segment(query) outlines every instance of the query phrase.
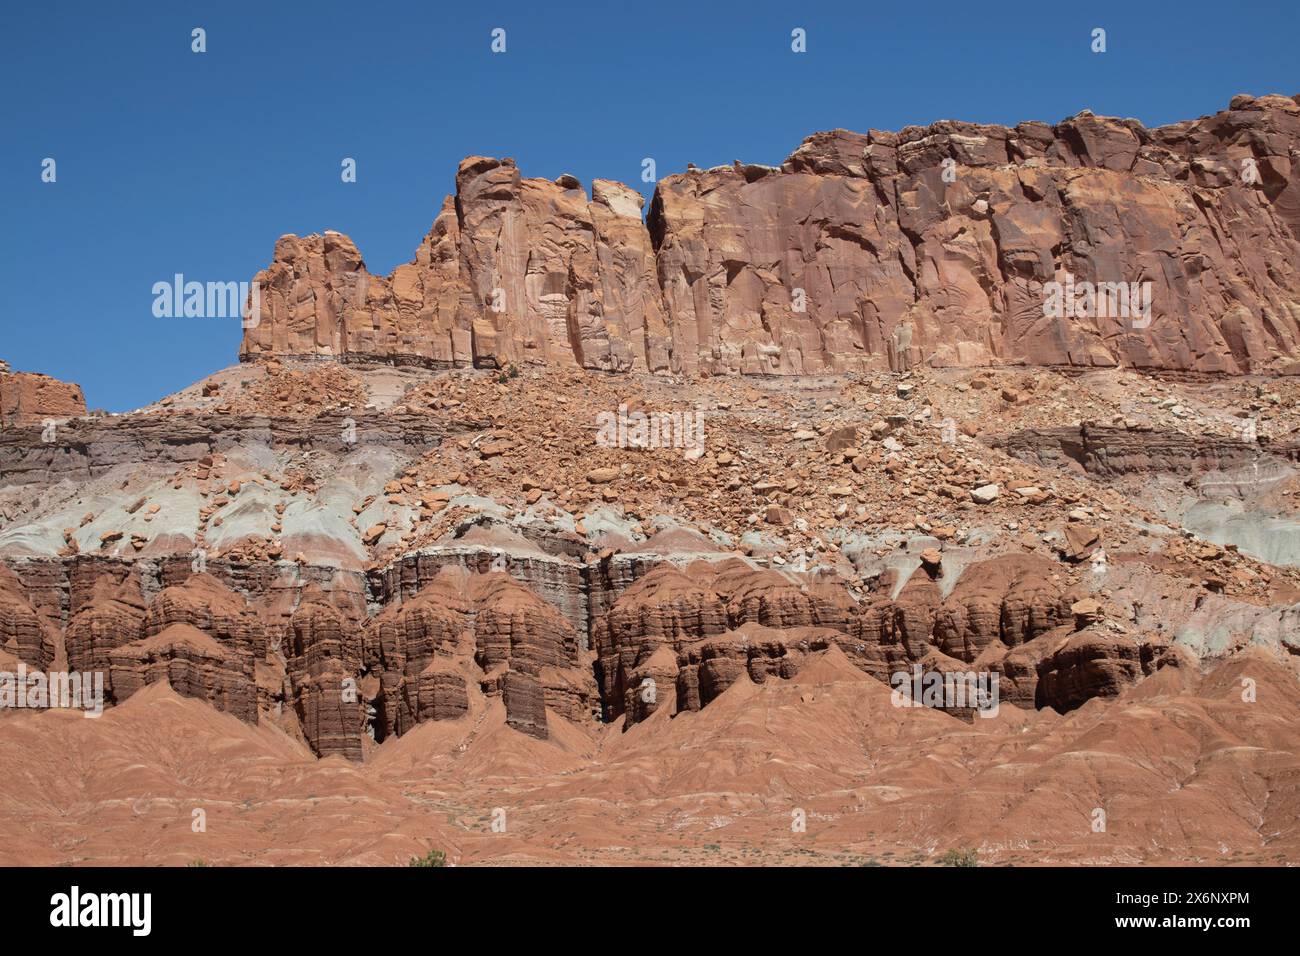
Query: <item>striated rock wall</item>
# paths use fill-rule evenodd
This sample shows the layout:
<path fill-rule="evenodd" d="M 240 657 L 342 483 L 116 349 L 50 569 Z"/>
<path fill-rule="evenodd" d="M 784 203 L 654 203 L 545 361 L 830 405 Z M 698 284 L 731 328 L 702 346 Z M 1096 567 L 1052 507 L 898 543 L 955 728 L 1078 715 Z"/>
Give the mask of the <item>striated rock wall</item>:
<path fill-rule="evenodd" d="M 73 421 L 59 427 L 57 442 L 42 442 L 39 423 L 23 427 L 13 426 L 0 433 L 0 479 L 7 484 L 31 484 L 63 479 L 82 480 L 99 476 L 124 461 L 174 466 L 201 463 L 205 457 L 253 442 L 287 448 L 345 453 L 352 447 L 342 439 L 345 419 L 354 422 L 356 444 L 423 450 L 437 446 L 443 438 L 442 429 L 415 415 L 327 410 L 303 423 L 261 415 L 183 416 L 137 416 Z"/>
<path fill-rule="evenodd" d="M 217 562 L 210 573 L 188 573 L 185 563 L 70 558 L 63 578 L 49 574 L 49 562 L 23 562 L 21 576 L 0 564 L 0 657 L 10 665 L 104 673 L 108 703 L 119 703 L 158 680 L 252 724 L 268 720 L 303 739 L 318 754 L 362 761 L 370 744 L 409 732 L 424 721 L 455 720 L 472 713 L 475 700 L 500 697 L 508 726 L 533 737 L 548 738 L 555 717 L 577 722 L 624 717 L 630 725 L 667 706 L 669 714 L 704 708 L 738 681 L 792 680 L 826 656 L 890 685 L 901 671 L 999 673 L 1004 703 L 1068 711 L 1095 697 L 1111 697 L 1154 671 L 1168 642 L 1108 630 L 1097 600 L 1075 601 L 1058 563 L 1038 555 L 1009 553 L 974 563 L 946 591 L 940 565 L 922 563 L 898 587 L 891 571 L 859 602 L 839 580 L 785 574 L 736 559 L 657 564 L 624 588 L 593 624 L 593 653 L 582 648 L 581 633 L 559 608 L 507 573 L 444 565 L 422 584 L 409 580 L 371 616 L 348 575 L 306 580 L 287 595 L 267 586 L 270 579 Z M 944 707 L 969 718 L 968 704 Z"/>
<path fill-rule="evenodd" d="M 1011 434 L 996 444 L 1012 456 L 1043 466 L 1077 468 L 1091 475 L 1108 478 L 1155 473 L 1190 475 L 1212 470 L 1229 470 L 1271 458 L 1281 460 L 1300 460 L 1300 449 L 1293 443 L 1260 443 L 1210 436 L 1192 435 L 1180 432 L 1106 426 L 1086 423 L 1080 426 L 1027 430 Z"/>
<path fill-rule="evenodd" d="M 34 668 L 45 670 L 56 660 L 58 649 L 57 628 L 29 601 L 27 588 L 13 572 L 0 564 L 0 651 Z"/>
<path fill-rule="evenodd" d="M 1052 561 L 1033 555 L 1007 554 L 968 567 L 946 598 L 926 567 L 917 568 L 894 596 L 885 587 L 858 604 L 839 581 L 798 584 L 787 576 L 732 560 L 714 564 L 697 562 L 684 571 L 669 564 L 660 565 L 626 589 L 593 629 L 606 720 L 627 714 L 630 722 L 643 719 L 666 702 L 675 711 L 700 709 L 744 674 L 759 684 L 769 677 L 789 678 L 797 674 L 807 657 L 836 646 L 850 663 L 884 683 L 916 666 L 939 672 L 977 670 L 1005 673 L 1013 687 L 1008 699 L 1021 706 L 1077 707 L 1077 700 L 1119 686 L 1122 680 L 1071 676 L 1084 665 L 1072 659 L 1039 664 L 1058 649 L 1046 636 L 1061 627 L 1063 640 L 1072 633 L 1069 594 Z M 1083 669 L 1109 668 L 1125 648 L 1105 646 L 1092 656 L 1102 660 Z M 1038 681 L 1041 668 L 1052 674 L 1040 692 Z"/>
<path fill-rule="evenodd" d="M 190 625 L 181 623 L 169 626 L 156 635 L 124 645 L 110 652 L 110 680 L 116 700 L 122 702 L 146 685 L 165 680 L 179 695 L 203 699 L 218 710 L 229 713 L 247 722 L 256 723 L 258 718 L 256 686 L 251 678 L 251 660 L 242 661 L 205 633 Z"/>
<path fill-rule="evenodd" d="M 616 182 L 595 180 L 590 200 L 576 178 L 523 179 L 512 160 L 471 156 L 459 165 L 455 186 L 413 260 L 385 277 L 370 275 L 352 240 L 338 233 L 280 239 L 271 265 L 255 278 L 263 287 L 261 322 L 246 331 L 240 357 L 301 356 L 400 363 L 499 366 L 534 360 L 611 371 L 791 374 L 956 365 L 1024 364 L 1234 373 L 1300 366 L 1300 106 L 1294 96 L 1242 96 L 1213 116 L 1156 128 L 1084 112 L 1055 125 L 1029 121 L 1011 128 L 950 121 L 893 132 L 836 130 L 812 135 L 779 167 L 740 164 L 670 176 L 659 182 L 645 223 L 640 193 Z M 1150 311 L 1123 314 L 1114 300 L 1108 314 L 1045 316 L 1046 283 L 1136 283 Z"/>
<path fill-rule="evenodd" d="M 472 679 L 489 695 L 504 693 L 506 706 L 532 708 L 535 700 L 570 719 L 585 720 L 598 708 L 596 682 L 583 660 L 578 632 L 555 607 L 505 573 L 473 573 L 455 566 L 445 566 L 412 598 L 388 605 L 364 632 L 366 668 L 380 677 L 380 690 L 376 698 L 377 738 L 405 733 L 421 721 L 460 717 L 468 708 L 467 682 Z M 545 737 L 545 713 L 539 709 L 525 720 L 530 732 Z"/>
<path fill-rule="evenodd" d="M 607 720 L 628 713 L 632 720 L 642 719 L 663 703 L 661 696 L 676 687 L 678 709 L 696 709 L 730 684 L 745 667 L 747 654 L 734 650 L 750 641 L 738 638 L 731 632 L 753 627 L 774 634 L 779 627 L 794 633 L 818 625 L 845 630 L 856 607 L 842 584 L 801 585 L 777 572 L 758 569 L 736 558 L 714 564 L 698 561 L 684 570 L 663 562 L 627 588 L 596 623 L 592 633 Z"/>

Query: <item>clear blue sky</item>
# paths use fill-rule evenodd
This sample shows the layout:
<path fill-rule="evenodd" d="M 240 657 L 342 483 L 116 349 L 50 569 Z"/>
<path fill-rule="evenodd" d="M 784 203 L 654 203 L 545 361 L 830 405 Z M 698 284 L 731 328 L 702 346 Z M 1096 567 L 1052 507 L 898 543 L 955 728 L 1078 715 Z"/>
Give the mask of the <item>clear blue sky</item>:
<path fill-rule="evenodd" d="M 778 163 L 810 132 L 836 127 L 893 129 L 948 117 L 981 122 L 1057 121 L 1084 108 L 1156 124 L 1214 113 L 1236 93 L 1300 93 L 1300 3 L 1087 3 L 660 2 L 400 3 L 376 2 L 77 2 L 4 0 L 0 13 L 0 192 L 4 242 L 0 264 L 0 355 L 19 369 L 41 371 L 82 384 L 90 405 L 116 411 L 137 407 L 236 361 L 240 329 L 234 320 L 154 318 L 151 286 L 180 272 L 203 281 L 249 280 L 268 261 L 278 235 L 337 229 L 354 237 L 371 271 L 385 273 L 413 256 L 466 154 L 513 155 L 526 176 L 620 179 L 638 187 L 642 157 L 655 157 L 660 175 L 736 160 Z M 358 161 L 358 183 L 340 182 L 340 161 L 349 155 Z M 192 54 L 190 33 L 196 25 L 207 29 L 208 52 Z M 507 29 L 507 53 L 490 53 L 490 30 Z M 808 53 L 789 51 L 793 27 L 807 29 Z M 1108 52 L 1090 53 L 1090 31 L 1107 29 Z M 57 184 L 39 181 L 44 157 L 57 159 Z"/>

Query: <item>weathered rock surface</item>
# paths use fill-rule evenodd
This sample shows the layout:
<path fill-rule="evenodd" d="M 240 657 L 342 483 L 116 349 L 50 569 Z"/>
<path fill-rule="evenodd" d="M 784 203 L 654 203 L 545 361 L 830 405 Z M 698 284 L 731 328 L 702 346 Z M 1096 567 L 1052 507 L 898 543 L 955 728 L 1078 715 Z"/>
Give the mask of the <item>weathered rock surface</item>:
<path fill-rule="evenodd" d="M 501 692 L 512 674 L 527 678 L 541 690 L 543 705 L 573 720 L 589 719 L 597 704 L 595 681 L 583 664 L 578 633 L 557 609 L 505 573 L 474 574 L 455 566 L 446 566 L 412 597 L 391 605 L 371 623 L 366 632 L 367 658 L 380 675 L 383 689 L 379 709 L 382 735 L 403 734 L 422 720 L 456 718 L 467 708 L 466 681 L 473 679 L 489 694 Z M 515 700 L 533 700 L 532 690 L 520 689 Z M 528 723 L 545 729 L 544 716 Z"/>
<path fill-rule="evenodd" d="M 659 705 L 658 696 L 675 686 L 679 695 L 686 689 L 694 696 L 697 679 L 679 680 L 680 658 L 676 665 L 664 649 L 678 656 L 688 647 L 750 624 L 774 630 L 814 627 L 846 629 L 856 606 L 841 584 L 802 584 L 777 572 L 759 569 L 743 561 L 734 559 L 715 564 L 697 560 L 684 570 L 667 563 L 661 564 L 627 588 L 593 630 L 607 720 L 628 712 L 636 719 L 653 711 Z M 720 663 L 706 667 L 707 672 L 730 665 Z M 715 652 L 706 648 L 694 653 L 714 656 Z M 688 666 L 698 668 L 700 660 L 690 660 Z M 706 698 L 709 687 L 713 678 L 706 675 Z M 650 695 L 647 679 L 655 689 Z"/>
<path fill-rule="evenodd" d="M 847 629 L 855 642 L 852 651 L 860 665 L 878 679 L 888 681 L 895 670 L 906 669 L 935 655 L 962 664 L 987 663 L 1068 619 L 1070 604 L 1051 561 L 1032 555 L 1006 555 L 969 566 L 946 599 L 924 568 L 913 573 L 894 599 L 883 593 L 865 602 Z"/>
<path fill-rule="evenodd" d="M 95 579 L 88 595 L 79 596 L 80 607 L 68 623 L 65 639 L 70 670 L 104 672 L 106 693 L 111 701 L 119 704 L 148 684 L 164 680 L 180 695 L 196 697 L 251 723 L 258 721 L 258 695 L 254 663 L 266 653 L 262 622 L 241 597 L 206 573 L 193 575 L 183 583 L 162 589 L 146 604 L 137 576 L 105 572 Z"/>
<path fill-rule="evenodd" d="M 1009 454 L 1038 464 L 1079 468 L 1090 474 L 1106 478 L 1155 473 L 1194 474 L 1212 470 L 1228 470 L 1260 461 L 1269 456 L 1290 460 L 1300 460 L 1300 447 L 1288 442 L 1262 444 L 1213 436 L 1200 436 L 1172 431 L 1141 430 L 1085 423 L 1081 426 L 1027 430 L 1009 435 L 1001 444 Z"/>
<path fill-rule="evenodd" d="M 310 585 L 304 592 L 290 623 L 284 650 L 293 689 L 293 707 L 307 740 L 318 755 L 338 754 L 352 760 L 363 758 L 362 738 L 366 721 L 365 704 L 357 677 L 360 671 L 362 648 L 361 625 L 331 603 L 318 586 Z"/>
<path fill-rule="evenodd" d="M 549 731 L 546 716 L 546 703 L 544 690 L 538 680 L 528 675 L 514 671 L 508 671 L 502 679 L 502 692 L 508 726 L 538 739 L 548 739 Z"/>
<path fill-rule="evenodd" d="M 1234 97 L 1227 111 L 1155 129 L 1086 111 L 1055 125 L 1030 121 L 1011 128 L 950 121 L 893 132 L 835 130 L 812 135 L 778 167 L 740 164 L 670 176 L 659 182 L 644 225 L 639 194 L 620 184 L 597 179 L 590 200 L 576 178 L 524 179 L 512 160 L 472 156 L 459 165 L 455 187 L 413 260 L 386 277 L 370 276 L 354 243 L 337 233 L 280 239 L 271 265 L 256 278 L 264 289 L 261 322 L 246 331 L 241 357 L 308 356 L 421 364 L 501 366 L 533 360 L 614 371 L 782 374 L 1007 364 L 1105 366 L 1229 373 L 1261 371 L 1300 360 L 1300 106 L 1292 96 Z M 1046 283 L 1135 283 L 1141 297 L 1125 311 L 1117 299 L 1084 315 L 1045 313 Z"/>
<path fill-rule="evenodd" d="M 1144 667 L 1143 652 L 1146 648 L 1127 635 L 1109 635 L 1090 630 L 1083 630 L 1074 634 L 1046 660 L 1039 664 L 1039 676 L 1036 694 L 1039 706 L 1050 706 L 1063 713 L 1073 709 L 1095 697 L 1115 697 L 1127 686 L 1135 683 L 1150 670 L 1150 654 Z"/>
<path fill-rule="evenodd" d="M 442 365 L 504 365 L 535 359 L 609 370 L 665 370 L 668 366 L 668 338 L 660 299 L 653 281 L 653 253 L 641 217 L 641 195 L 620 184 L 598 180 L 592 202 L 572 176 L 550 181 L 522 178 L 513 161 L 471 156 L 459 165 L 456 202 L 448 199 L 412 263 L 400 267 L 387 279 L 370 275 L 350 238 L 334 232 L 306 237 L 284 236 L 277 244 L 273 264 L 255 279 L 263 287 L 262 320 L 246 332 L 242 355 L 249 359 L 260 355 L 327 356 Z"/>
<path fill-rule="evenodd" d="M 145 638 L 146 605 L 138 584 L 130 579 L 119 581 L 107 574 L 95 579 L 91 592 L 80 609 L 69 621 L 64 637 L 69 667 L 71 671 L 100 672 L 105 675 L 105 690 L 110 700 L 118 701 L 112 685 L 111 654 L 115 649 Z M 176 617 L 171 623 L 184 623 L 184 618 Z"/>
<path fill-rule="evenodd" d="M 117 701 L 124 701 L 149 684 L 165 682 L 180 695 L 204 700 L 216 709 L 229 713 L 247 722 L 257 723 L 257 689 L 246 661 L 202 631 L 187 623 L 171 624 L 152 636 L 120 646 L 109 653 L 111 684 Z"/>
<path fill-rule="evenodd" d="M 918 567 L 894 596 L 884 581 L 879 591 L 858 604 L 839 583 L 799 584 L 784 575 L 732 560 L 713 565 L 698 561 L 685 570 L 662 564 L 628 587 L 593 629 L 607 720 L 626 714 L 632 723 L 654 712 L 665 689 L 673 688 L 676 711 L 702 708 L 744 673 L 759 684 L 769 675 L 788 679 L 797 674 L 805 658 L 834 646 L 854 665 L 887 685 L 895 674 L 918 666 L 939 671 L 998 671 L 1011 651 L 1071 622 L 1071 598 L 1056 564 L 1039 556 L 1010 554 L 974 564 L 966 569 L 946 598 L 927 567 Z M 1039 696 L 1037 658 L 1011 697 L 1019 706 L 1071 705 L 1072 693 L 1052 686 Z M 1104 645 L 1095 655 L 1104 671 L 1123 657 L 1124 646 Z M 1110 692 L 1106 680 L 1087 682 L 1082 698 Z M 1069 670 L 1068 661 L 1052 663 L 1052 670 Z"/>
<path fill-rule="evenodd" d="M 22 583 L 8 568 L 0 564 L 0 648 L 30 667 L 43 670 L 56 660 L 58 633 L 27 599 L 27 590 Z"/>
<path fill-rule="evenodd" d="M 249 659 L 265 656 L 267 645 L 263 625 L 256 613 L 249 608 L 243 598 L 208 573 L 193 574 L 183 584 L 166 588 L 154 597 L 149 606 L 145 624 L 148 635 L 156 634 L 175 623 L 186 623 L 208 634 L 237 656 Z"/>
<path fill-rule="evenodd" d="M 789 680 L 798 673 L 810 655 L 820 654 L 837 643 L 843 634 L 827 628 L 805 627 L 778 629 L 749 623 L 723 635 L 691 643 L 678 654 L 676 682 L 678 711 L 696 711 L 707 705 L 743 676 L 760 685 L 769 679 Z"/>
<path fill-rule="evenodd" d="M 0 368 L 0 427 L 39 425 L 50 419 L 59 420 L 86 415 L 86 404 L 80 387 L 42 374 L 10 371 L 7 364 Z"/>

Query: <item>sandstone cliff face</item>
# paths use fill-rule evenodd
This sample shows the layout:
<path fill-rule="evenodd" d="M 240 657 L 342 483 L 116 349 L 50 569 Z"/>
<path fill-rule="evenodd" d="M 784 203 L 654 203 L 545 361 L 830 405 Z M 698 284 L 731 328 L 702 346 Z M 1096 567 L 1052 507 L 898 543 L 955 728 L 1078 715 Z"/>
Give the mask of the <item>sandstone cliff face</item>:
<path fill-rule="evenodd" d="M 373 622 L 366 642 L 368 667 L 380 674 L 382 688 L 378 704 L 380 731 L 384 736 L 404 734 L 421 720 L 461 716 L 468 702 L 464 677 L 448 666 L 454 655 L 473 654 L 468 628 L 474 608 L 454 584 L 451 573 L 434 579 L 409 600 L 388 606 Z"/>
<path fill-rule="evenodd" d="M 258 695 L 255 677 L 255 661 L 265 655 L 266 648 L 261 621 L 239 596 L 208 574 L 197 574 L 156 594 L 146 608 L 134 575 L 120 581 L 109 575 L 99 577 L 79 612 L 70 620 L 65 638 L 70 666 L 75 669 L 106 672 L 105 686 L 113 702 L 120 703 L 149 684 L 164 680 L 179 694 L 205 700 L 216 708 L 255 724 L 258 720 Z"/>
<path fill-rule="evenodd" d="M 706 687 L 726 688 L 739 670 L 724 681 L 708 684 L 713 669 L 732 667 L 721 659 L 740 662 L 735 667 L 744 670 L 747 654 L 717 653 L 716 647 L 748 646 L 748 638 L 732 638 L 744 628 L 759 628 L 773 639 L 780 634 L 795 644 L 803 638 L 789 636 L 810 629 L 845 632 L 857 607 L 841 582 L 804 584 L 774 571 L 758 569 L 738 558 L 715 563 L 696 561 L 684 570 L 663 562 L 628 587 L 593 628 L 598 673 L 604 692 L 605 717 L 610 720 L 628 712 L 634 721 L 649 714 L 659 705 L 659 697 L 677 685 L 679 696 L 687 686 L 695 688 L 702 655 L 723 662 L 705 666 L 706 700 L 712 698 Z M 681 667 L 692 667 L 691 677 L 684 680 L 678 676 Z"/>
<path fill-rule="evenodd" d="M 263 290 L 260 321 L 246 332 L 241 357 L 268 355 L 315 356 L 437 365 L 497 365 L 534 360 L 609 370 L 667 371 L 669 344 L 661 298 L 654 283 L 653 249 L 641 218 L 642 196 L 624 185 L 598 180 L 591 203 L 576 179 L 565 176 L 554 182 L 522 178 L 512 161 L 473 156 L 460 164 L 455 201 L 448 199 L 412 263 L 401 266 L 386 278 L 369 275 L 352 240 L 336 232 L 306 237 L 285 236 L 277 243 L 273 264 L 255 278 Z"/>
<path fill-rule="evenodd" d="M 1144 660 L 1143 648 L 1126 635 L 1105 635 L 1089 631 L 1081 631 L 1073 635 L 1040 666 L 1037 695 L 1040 700 L 1049 700 L 1058 711 L 1064 712 L 1074 709 L 1094 697 L 1115 697 L 1125 686 L 1135 683 L 1152 669 L 1150 660 Z"/>
<path fill-rule="evenodd" d="M 458 167 L 456 196 L 447 200 L 414 260 L 385 277 L 370 276 L 353 242 L 338 233 L 280 239 L 271 265 L 256 277 L 264 289 L 261 322 L 246 331 L 241 357 L 312 356 L 405 363 L 496 366 L 535 360 L 611 371 L 788 374 L 954 365 L 1017 364 L 1099 366 L 1237 373 L 1290 365 L 1300 358 L 1300 109 L 1295 98 L 1239 96 L 1220 114 L 1154 129 L 1085 112 L 1053 126 L 1031 121 L 1012 128 L 947 121 L 894 133 L 833 131 L 812 135 L 779 167 L 740 164 L 670 176 L 659 183 L 645 224 L 638 192 L 615 182 L 596 180 L 589 198 L 575 178 L 523 179 L 512 160 L 471 156 Z M 1149 283 L 1149 315 L 1045 316 L 1046 283 Z"/>
<path fill-rule="evenodd" d="M 0 363 L 0 427 L 8 426 L 41 425 L 46 419 L 63 419 L 86 415 L 85 401 L 80 387 L 75 384 L 63 382 L 43 374 L 11 372 L 7 364 Z"/>
<path fill-rule="evenodd" d="M 709 704 L 738 680 L 745 677 L 759 685 L 773 679 L 789 680 L 796 676 L 812 656 L 822 654 L 837 644 L 841 634 L 828 628 L 802 627 L 787 629 L 769 628 L 753 624 L 745 624 L 728 634 L 699 641 L 687 646 L 678 654 L 676 682 L 678 711 L 697 711 Z"/>
<path fill-rule="evenodd" d="M 998 673 L 1003 703 L 1067 712 L 1095 697 L 1112 697 L 1154 671 L 1166 643 L 1100 626 L 1098 601 L 1073 601 L 1060 564 L 1035 554 L 1006 554 L 967 566 L 947 588 L 940 566 L 922 564 L 897 588 L 891 572 L 860 602 L 838 581 L 785 574 L 734 558 L 717 562 L 697 560 L 684 569 L 664 560 L 627 586 L 593 627 L 594 655 L 582 649 L 579 633 L 560 610 L 509 574 L 444 566 L 427 583 L 371 616 L 342 579 L 294 586 L 290 595 L 277 595 L 265 580 L 228 579 L 259 594 L 251 604 L 227 582 L 179 563 L 78 558 L 66 582 L 67 607 L 46 590 L 42 564 L 23 565 L 24 578 L 0 566 L 0 656 L 41 669 L 57 667 L 63 654 L 71 671 L 104 672 L 108 703 L 120 704 L 150 684 L 161 683 L 253 724 L 268 719 L 301 736 L 318 755 L 363 760 L 371 743 L 406 734 L 424 721 L 456 720 L 480 709 L 484 698 L 501 700 L 509 728 L 542 740 L 551 735 L 555 716 L 580 724 L 597 717 L 636 723 L 666 706 L 670 714 L 704 709 L 738 682 L 790 681 L 833 659 L 840 668 L 892 684 L 899 671 Z M 969 718 L 969 705 L 939 705 Z"/>

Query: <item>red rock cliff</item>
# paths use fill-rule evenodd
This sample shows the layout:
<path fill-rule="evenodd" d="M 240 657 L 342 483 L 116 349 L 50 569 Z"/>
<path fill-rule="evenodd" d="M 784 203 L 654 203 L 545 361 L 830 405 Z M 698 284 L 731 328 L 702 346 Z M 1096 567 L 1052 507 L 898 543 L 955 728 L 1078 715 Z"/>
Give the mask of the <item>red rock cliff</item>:
<path fill-rule="evenodd" d="M 488 366 L 535 360 L 617 371 L 793 374 L 934 365 L 1009 364 L 1109 366 L 1235 373 L 1291 366 L 1300 358 L 1300 110 L 1295 97 L 1242 95 L 1214 116 L 1152 129 L 1133 121 L 1080 114 L 1054 126 L 1032 121 L 1011 128 L 947 121 L 894 133 L 833 131 L 812 135 L 779 167 L 740 164 L 670 176 L 659 183 L 645 223 L 636 190 L 597 179 L 590 200 L 576 178 L 522 179 L 512 160 L 472 157 L 460 163 L 456 184 L 414 260 L 385 277 L 371 276 L 353 242 L 339 233 L 280 239 L 271 265 L 256 277 L 264 290 L 260 324 L 246 331 L 241 358 L 274 355 Z M 1149 284 L 1150 315 L 1045 316 L 1046 283 L 1068 281 Z"/>
<path fill-rule="evenodd" d="M 43 374 L 12 372 L 6 362 L 0 361 L 0 426 L 40 425 L 48 418 L 59 419 L 84 416 L 87 410 L 80 386 L 63 382 Z"/>

